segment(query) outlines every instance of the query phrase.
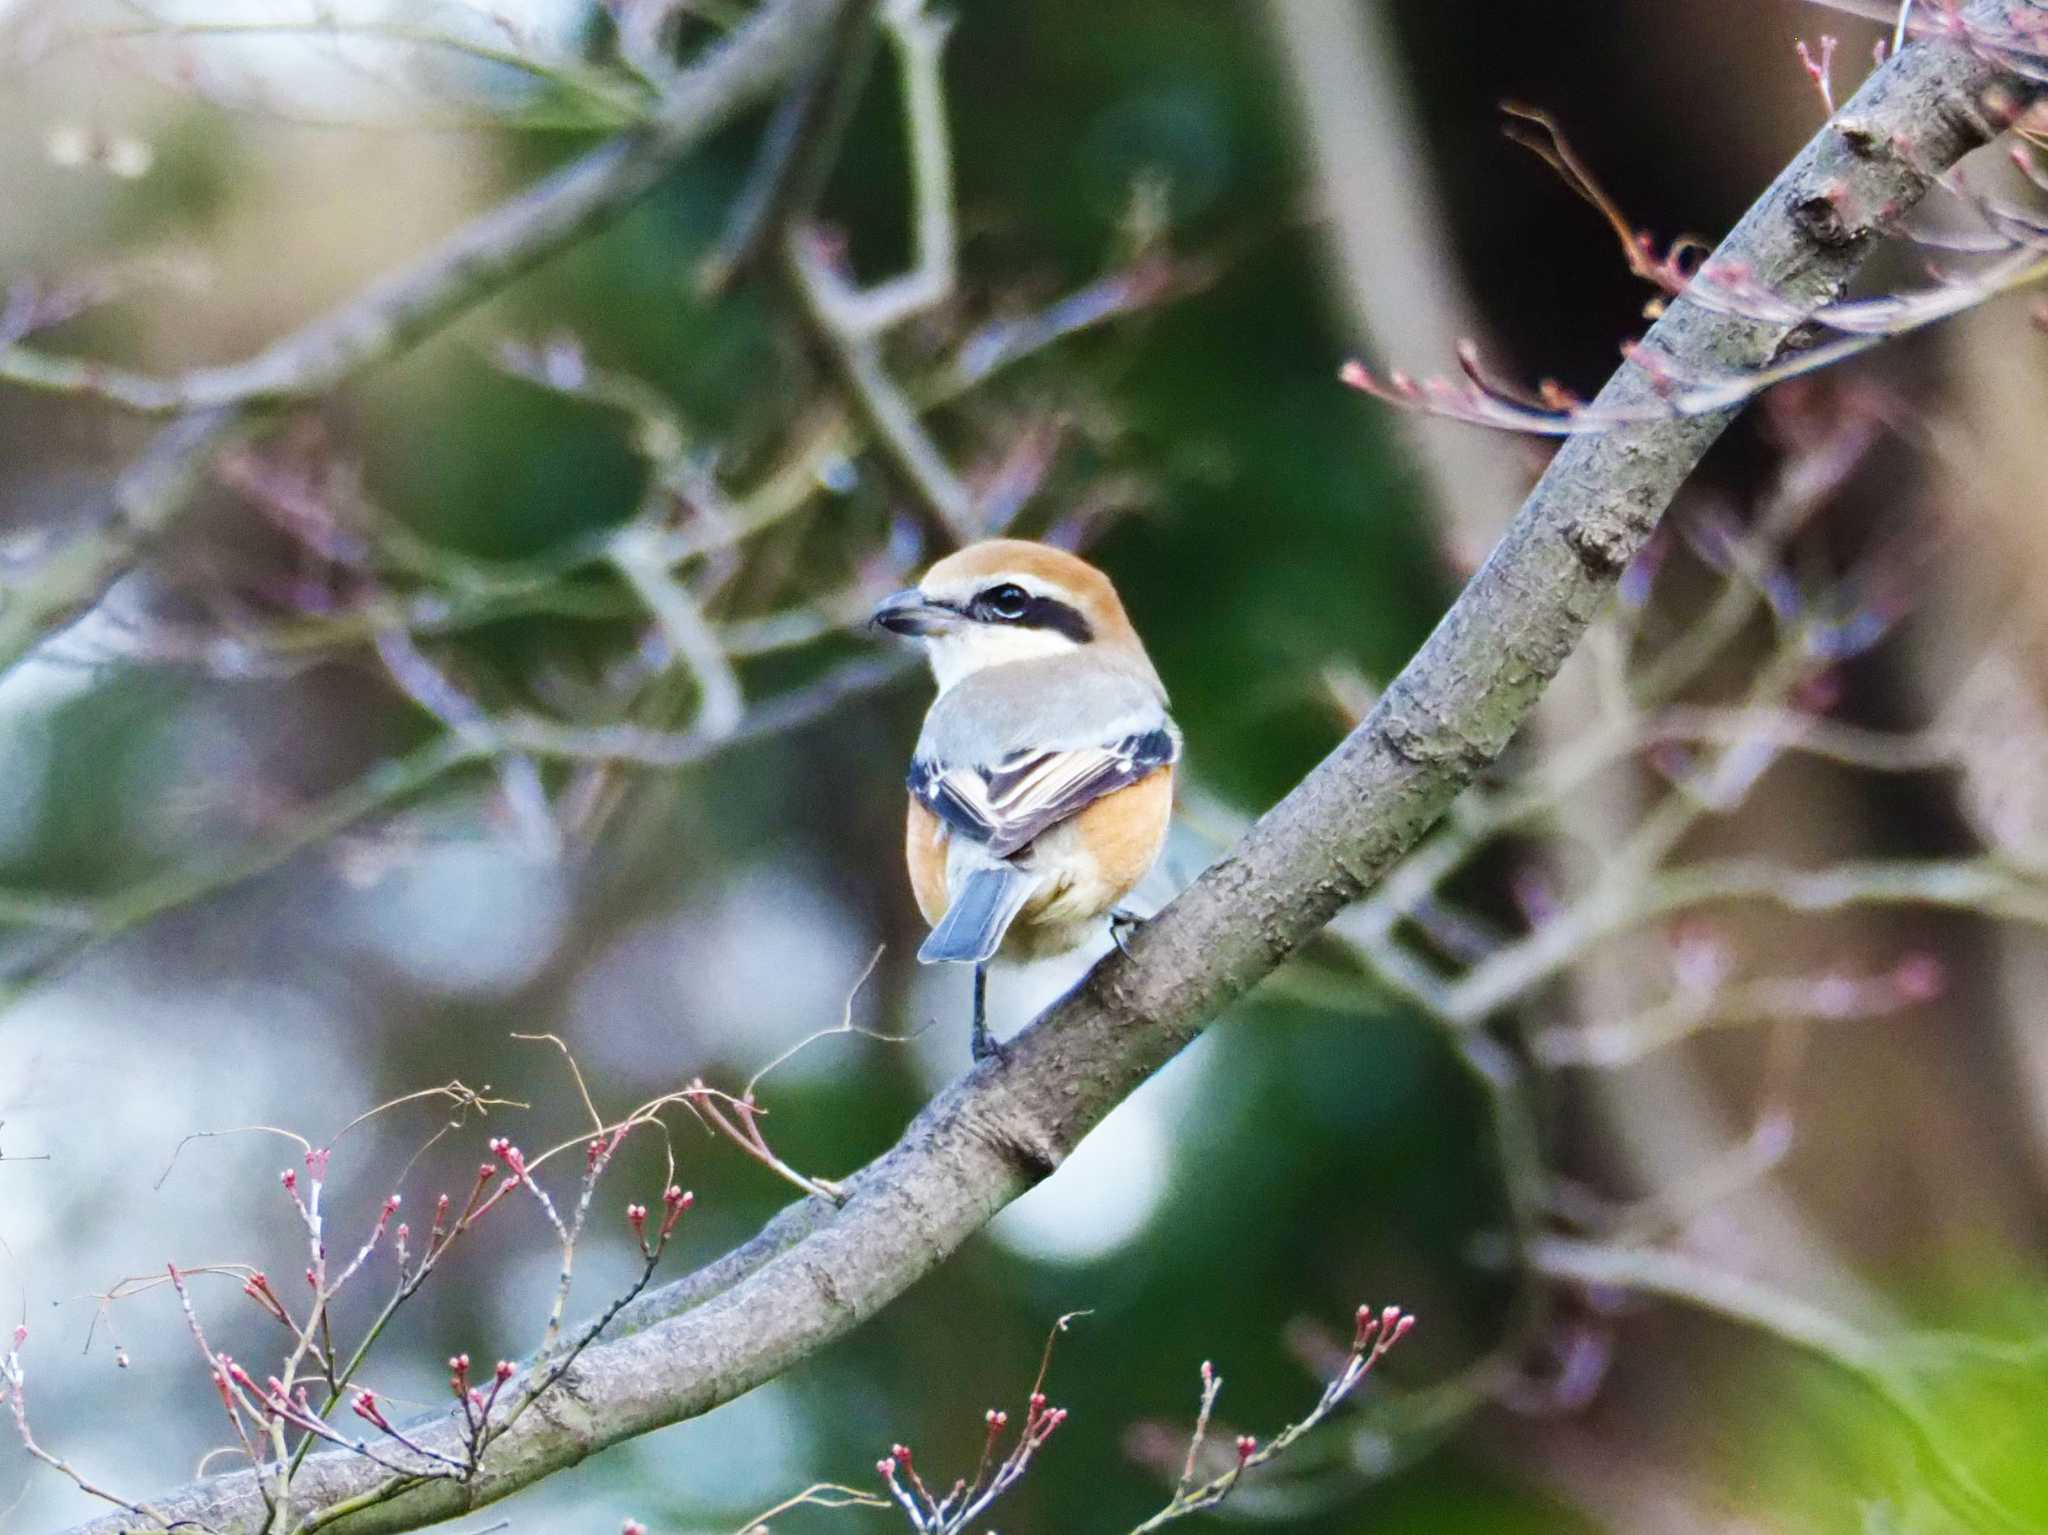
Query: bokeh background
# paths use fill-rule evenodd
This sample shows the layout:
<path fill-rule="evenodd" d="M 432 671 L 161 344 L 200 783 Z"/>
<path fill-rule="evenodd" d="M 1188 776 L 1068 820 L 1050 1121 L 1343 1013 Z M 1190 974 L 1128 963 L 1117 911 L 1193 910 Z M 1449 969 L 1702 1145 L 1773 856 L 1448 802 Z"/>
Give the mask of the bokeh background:
<path fill-rule="evenodd" d="M 362 596 L 335 550 L 366 527 L 409 548 L 408 591 L 452 590 L 628 521 L 646 506 L 651 420 L 681 433 L 679 458 L 738 494 L 838 403 L 772 274 L 709 300 L 696 282 L 751 164 L 760 117 L 718 137 L 628 216 L 246 447 L 203 486 L 193 516 L 100 611 L 0 682 L 0 836 L 13 986 L 0 1022 L 0 1306 L 28 1319 L 33 1421 L 42 1440 L 134 1496 L 182 1482 L 219 1437 L 219 1413 L 167 1292 L 96 1304 L 121 1277 L 237 1260 L 291 1276 L 303 1262 L 272 1136 L 182 1137 L 263 1124 L 324 1140 L 366 1107 L 452 1078 L 520 1103 L 447 1133 L 437 1104 L 394 1108 L 340 1143 L 332 1219 L 362 1228 L 401 1173 L 410 1207 L 465 1181 L 487 1135 L 540 1147 L 577 1132 L 581 1108 L 551 1032 L 612 1114 L 699 1077 L 729 1088 L 843 1015 L 908 1043 L 844 1034 L 812 1044 L 761 1086 L 777 1151 L 826 1176 L 874 1156 L 965 1059 L 965 978 L 917 971 L 918 921 L 897 866 L 901 769 L 928 687 L 909 670 L 802 727 L 683 770 L 543 771 L 558 823 L 485 767 L 447 774 L 326 836 L 298 836 L 319 806 L 439 730 L 361 645 L 318 627 Z M 1935 959 L 1940 995 L 1811 1028 L 1753 1173 L 1679 1203 L 1682 1250 L 1885 1338 L 1917 1417 L 1809 1348 L 1701 1307 L 1539 1280 L 1513 1261 L 1505 1170 L 1470 1051 L 1329 952 L 1235 1009 L 981 1238 L 860 1332 L 730 1407 L 601 1456 L 504 1506 L 514 1529 L 722 1531 L 814 1480 L 863 1482 L 891 1440 L 938 1468 L 971 1465 L 986 1407 L 1021 1401 L 1054 1317 L 1086 1309 L 1056 1352 L 1049 1391 L 1074 1416 L 993 1524 L 1008 1533 L 1125 1530 L 1165 1499 L 1144 1447 L 1192 1417 L 1200 1361 L 1216 1361 L 1231 1426 L 1268 1435 L 1315 1399 L 1313 1325 L 1342 1330 L 1357 1303 L 1399 1301 L 1422 1321 L 1361 1402 L 1218 1516 L 1306 1532 L 1938 1529 L 2048 1520 L 2038 1441 L 2048 1104 L 2040 940 L 2026 924 L 1890 907 L 1806 920 L 1739 906 L 1709 919 L 1785 972 Z M 945 56 L 961 241 L 958 296 L 895 342 L 904 373 L 1140 262 L 1172 280 L 932 415 L 933 436 L 1019 531 L 1083 539 L 1124 590 L 1189 737 L 1186 816 L 1148 898 L 1161 901 L 1338 739 L 1357 691 L 1394 673 L 1543 461 L 1543 444 L 1403 416 L 1336 383 L 1347 356 L 1440 372 L 1465 333 L 1511 374 L 1597 386 L 1646 304 L 1599 216 L 1499 128 L 1507 98 L 1549 109 L 1622 206 L 1659 237 L 1723 231 L 1821 120 L 1792 40 L 1837 32 L 1842 80 L 1860 75 L 1879 29 L 1807 5 L 1338 0 L 966 0 Z M 165 370 L 236 359 L 338 301 L 602 134 L 574 93 L 402 42 L 196 35 L 166 24 L 311 18 L 288 1 L 72 9 L 0 4 L 0 280 L 110 288 L 38 345 Z M 1995 645 L 2010 688 L 1988 707 L 2001 771 L 1878 778 L 1792 761 L 1703 839 L 1800 863 L 1950 855 L 2034 831 L 2041 747 L 2042 351 L 2020 299 L 1765 402 L 1713 457 L 1680 514 L 1739 529 L 1855 400 L 1880 437 L 1816 496 L 1787 567 L 1814 586 L 1900 536 L 1915 552 L 1883 600 L 1884 636 L 1825 669 L 1830 708 L 1881 728 L 1928 720 Z M 1765 1052 L 1741 1029 L 1615 1074 L 1542 1069 L 1527 1035 L 1665 972 L 1668 931 L 1657 927 L 1570 983 L 1536 986 L 1495 1024 L 1565 1212 L 1691 1187 L 1746 1135 Z M 846 621 L 933 550 L 883 464 L 857 452 L 821 463 L 791 512 L 698 580 L 722 623 L 824 613 L 739 674 L 756 701 L 881 647 Z M 616 579 L 591 571 L 421 644 L 493 707 L 686 718 L 690 699 Z M 538 1339 L 557 1260 L 533 1211 L 510 1209 L 420 1297 L 369 1376 L 396 1399 L 434 1400 L 448 1353 L 519 1357 Z M 78 400 L 0 389 L 0 483 L 10 561 L 27 561 L 145 441 L 148 426 Z M 903 265 L 910 205 L 895 77 L 877 60 L 820 205 L 865 279 Z M 610 24 L 579 0 L 323 9 L 602 64 Z M 791 1191 L 677 1113 L 674 1154 L 697 1199 L 673 1272 L 745 1238 Z M 1640 785 L 1610 785 L 1570 823 L 1507 839 L 1468 871 L 1460 899 L 1506 929 L 1528 918 L 1551 846 L 1618 838 Z M 0 1521 L 42 1531 L 86 1515 L 87 1500 L 10 1449 L 0 1460 Z M 1641 632 L 1682 634 L 1724 576 L 1679 548 Z M 622 1227 L 600 1219 L 571 1310 L 593 1311 L 631 1271 Z M 228 1284 L 201 1293 L 218 1347 L 259 1359 L 270 1342 Z M 996 980 L 998 1022 L 1021 1022 L 1086 962 Z M 79 957 L 60 952 L 64 911 L 106 895 L 124 930 Z M 658 1191 L 662 1153 L 649 1137 L 608 1178 L 603 1207 Z M 1516 772 L 1569 736 L 1597 683 L 1570 679 Z M 1734 697 L 1775 643 L 1763 624 L 1701 686 Z M 775 1529 L 892 1528 L 892 1512 L 801 1510 Z M 576 386 L 598 375 L 639 391 L 624 411 Z M 248 635 L 311 634 L 283 660 Z M 707 3 L 690 43 L 734 19 Z"/>

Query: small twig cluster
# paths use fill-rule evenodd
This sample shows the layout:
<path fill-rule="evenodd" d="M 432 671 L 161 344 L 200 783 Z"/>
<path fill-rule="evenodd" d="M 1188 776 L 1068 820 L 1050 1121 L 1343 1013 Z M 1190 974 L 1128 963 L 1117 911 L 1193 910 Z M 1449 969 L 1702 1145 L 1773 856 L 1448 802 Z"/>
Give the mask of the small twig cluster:
<path fill-rule="evenodd" d="M 1044 1390 L 1055 1344 L 1080 1312 L 1059 1318 L 1050 1333 L 1013 1437 L 1010 1412 L 992 1407 L 984 1413 L 982 1445 L 972 1475 L 957 1478 L 940 1494 L 923 1478 L 909 1445 L 895 1443 L 875 1464 L 881 1494 L 836 1484 L 818 1484 L 749 1520 L 737 1535 L 767 1535 L 769 1520 L 798 1506 L 896 1508 L 916 1535 L 963 1535 L 1027 1475 L 1037 1455 L 1068 1420 L 1068 1410 L 1051 1404 Z M 1247 1473 L 1279 1457 L 1350 1398 L 1371 1371 L 1412 1329 L 1415 1319 L 1399 1307 L 1358 1308 L 1350 1346 L 1310 1412 L 1263 1443 L 1251 1434 L 1236 1434 L 1226 1468 L 1211 1475 L 1213 1411 L 1224 1382 L 1207 1360 L 1202 1365 L 1198 1413 L 1170 1501 L 1129 1535 L 1146 1535 L 1182 1518 L 1213 1509 L 1225 1501 Z"/>
<path fill-rule="evenodd" d="M 388 1479 L 348 1506 L 369 1506 L 427 1480 L 473 1481 L 491 1446 L 570 1373 L 585 1350 L 649 1283 L 694 1196 L 670 1182 L 654 1214 L 638 1202 L 625 1206 L 625 1223 L 641 1251 L 641 1271 L 600 1313 L 565 1339 L 563 1324 L 578 1252 L 602 1177 L 630 1131 L 656 1118 L 644 1110 L 531 1158 L 506 1136 L 492 1137 L 463 1197 L 437 1196 L 423 1239 L 402 1219 L 400 1194 L 387 1195 L 363 1238 L 341 1263 L 330 1257 L 331 1166 L 336 1143 L 317 1145 L 296 1136 L 302 1159 L 277 1178 L 306 1240 L 305 1299 L 294 1302 L 259 1269 L 224 1265 L 188 1269 L 168 1264 L 162 1277 L 124 1281 L 101 1298 L 103 1307 L 166 1283 L 173 1291 L 227 1420 L 234 1452 L 254 1470 L 268 1512 L 267 1527 L 280 1532 L 315 1527 L 293 1516 L 293 1479 L 315 1444 L 347 1451 L 386 1472 Z M 392 1414 L 386 1396 L 361 1381 L 370 1356 L 396 1316 L 492 1211 L 522 1193 L 540 1210 L 561 1245 L 560 1277 L 536 1354 L 525 1367 L 505 1359 L 479 1372 L 466 1351 L 448 1358 L 451 1414 L 410 1421 Z M 280 1363 L 261 1374 L 209 1342 L 193 1282 L 222 1276 L 286 1335 Z M 89 1494 L 134 1512 L 146 1511 L 101 1488 L 37 1442 L 29 1427 L 20 1350 L 28 1331 L 23 1327 L 0 1369 L 18 1430 L 28 1452 Z M 384 1303 L 351 1346 L 343 1343 L 335 1305 L 345 1288 L 378 1272 L 382 1253 L 391 1285 Z M 536 1175 L 542 1165 L 581 1146 L 584 1161 L 572 1201 L 564 1206 Z M 441 1090 L 466 1110 L 498 1103 L 464 1090 Z M 352 1431 L 336 1414 L 345 1402 L 358 1427 Z"/>
<path fill-rule="evenodd" d="M 902 1511 L 915 1535 L 960 1535 L 1024 1477 L 1037 1454 L 1068 1419 L 1068 1410 L 1049 1404 L 1044 1389 L 1056 1341 L 1080 1312 L 1060 1317 L 1051 1330 L 1014 1439 L 1008 1450 L 999 1454 L 1010 1420 L 1008 1412 L 990 1407 L 984 1415 L 984 1442 L 972 1477 L 956 1479 L 942 1496 L 935 1496 L 917 1471 L 910 1446 L 895 1443 L 875 1467 L 887 1497 Z"/>
<path fill-rule="evenodd" d="M 1543 1299 L 1449 1389 L 1460 1401 L 1544 1413 L 1579 1409 L 1596 1393 L 1615 1350 L 1603 1283 L 1688 1302 L 1806 1349 L 1864 1380 L 1927 1444 L 1958 1509 L 1995 1524 L 2017 1518 L 1930 1423 L 1924 1401 L 1893 1374 L 1886 1345 L 1801 1300 L 1689 1255 L 1683 1237 L 1771 1175 L 1792 1149 L 1803 1062 L 1816 1025 L 1873 1024 L 1938 1002 L 1949 983 L 1940 952 L 1884 932 L 1879 951 L 1779 969 L 1744 950 L 1778 943 L 1728 910 L 1761 903 L 1799 914 L 1941 911 L 2038 927 L 2048 924 L 2040 762 L 2048 726 L 2014 662 L 1996 645 L 1970 663 L 1933 716 L 1916 728 L 1875 728 L 1843 719 L 1851 666 L 1891 638 L 1926 585 L 1938 531 L 1917 511 L 1860 530 L 1853 557 L 1822 556 L 1824 513 L 1889 451 L 1933 456 L 1935 469 L 1966 470 L 1906 399 L 1872 386 L 1811 382 L 1777 396 L 1771 425 L 1783 451 L 1775 479 L 1755 506 L 1736 511 L 1705 497 L 1674 511 L 1621 578 L 1617 600 L 1587 635 L 1575 728 L 1467 793 L 1441 827 L 1329 930 L 1355 967 L 1336 985 L 1304 975 L 1282 979 L 1325 1005 L 1354 1006 L 1358 973 L 1438 1021 L 1489 1105 L 1511 1224 L 1498 1253 Z M 1551 1167 L 1536 1072 L 1637 1069 L 1707 1031 L 1746 1030 L 1758 1069 L 1751 1123 L 1640 1198 L 1617 1199 Z M 1708 833 L 1724 850 L 1774 772 L 1947 777 L 1983 847 L 1954 855 L 1841 857 L 1808 869 L 1769 854 L 1703 850 Z M 1470 899 L 1475 864 L 1506 854 L 1509 917 Z M 1374 696 L 1370 685 L 1339 673 L 1331 691 L 1347 721 Z M 1610 956 L 1622 939 L 1662 935 L 1623 969 Z M 1712 578 L 1706 595 L 1678 595 L 1685 574 Z M 1596 973 L 1600 984 L 1568 992 L 1556 983 Z M 1598 844 L 1560 850 L 1598 826 Z"/>
<path fill-rule="evenodd" d="M 1528 388 L 1503 380 L 1482 362 L 1476 342 L 1462 341 L 1456 351 L 1462 379 L 1419 378 L 1397 368 L 1382 375 L 1354 359 L 1339 370 L 1342 382 L 1391 404 L 1467 422 L 1538 435 L 1568 435 L 1729 409 L 1780 383 L 1815 372 L 2048 277 L 2048 214 L 1983 190 L 1959 168 L 1924 174 L 1975 227 L 1959 235 L 1925 223 L 1907 227 L 1894 210 L 1846 207 L 1843 186 L 1824 188 L 1811 216 L 1901 236 L 1942 256 L 1928 263 L 1928 286 L 1873 297 L 1814 304 L 1785 297 L 1743 263 L 1707 257 L 1708 243 L 1687 235 L 1660 249 L 1656 238 L 1633 223 L 1569 144 L 1553 117 L 1534 108 L 1507 103 L 1507 135 L 1542 159 L 1610 224 L 1629 272 L 1657 290 L 1645 313 L 1653 319 L 1678 297 L 1717 313 L 1803 330 L 1814 341 L 1773 364 L 1739 373 L 1705 374 L 1652 349 L 1627 342 L 1621 349 L 1652 387 L 1636 404 L 1593 406 L 1553 378 Z M 2036 22 L 1994 35 L 1947 6 L 1943 28 L 2010 63 L 2024 57 L 2048 72 L 2048 34 Z M 1817 56 L 1801 41 L 1797 55 L 1833 117 L 1835 39 L 1823 37 Z M 2048 191 L 2048 179 L 2028 142 L 2014 145 L 2011 160 L 2034 188 Z M 1868 151 L 1869 131 L 1844 117 L 1834 130 Z M 1913 143 L 1897 140 L 1880 147 L 1910 164 L 1918 160 Z M 2023 140 L 2036 131 L 2015 106 L 2010 125 Z M 1954 255 L 1970 258 L 1967 269 L 1946 264 Z"/>
<path fill-rule="evenodd" d="M 1247 1473 L 1276 1459 L 1326 1419 L 1355 1392 L 1369 1373 L 1411 1330 L 1416 1318 L 1395 1305 L 1379 1309 L 1361 1305 L 1355 1314 L 1353 1335 L 1344 1360 L 1309 1413 L 1262 1443 L 1250 1433 L 1235 1435 L 1227 1468 L 1205 1480 L 1197 1480 L 1206 1461 L 1214 1407 L 1224 1382 L 1208 1360 L 1202 1364 L 1198 1415 L 1172 1496 L 1165 1506 L 1133 1530 L 1130 1535 L 1146 1535 L 1180 1519 L 1221 1506 Z"/>
<path fill-rule="evenodd" d="M 30 1335 L 26 1323 L 14 1327 L 5 1355 L 0 1355 L 0 1399 L 7 1407 L 25 1452 L 32 1458 L 65 1478 L 88 1496 L 107 1502 L 160 1527 L 169 1527 L 163 1517 L 143 1504 L 128 1501 L 90 1480 L 63 1457 L 50 1451 L 38 1441 L 30 1424 L 27 1396 L 27 1372 L 21 1355 Z"/>

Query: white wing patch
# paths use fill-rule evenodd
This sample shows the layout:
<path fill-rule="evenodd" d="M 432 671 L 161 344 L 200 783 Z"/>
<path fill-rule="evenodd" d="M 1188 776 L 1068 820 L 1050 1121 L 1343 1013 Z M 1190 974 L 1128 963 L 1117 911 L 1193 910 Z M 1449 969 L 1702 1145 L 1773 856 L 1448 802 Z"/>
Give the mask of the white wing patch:
<path fill-rule="evenodd" d="M 1097 798 L 1133 784 L 1177 758 L 1178 743 L 1170 731 L 1161 729 L 1134 735 L 1103 746 L 1015 754 L 992 766 L 946 766 L 921 760 L 913 763 L 909 781 L 910 792 L 954 831 L 985 844 L 996 857 L 1008 857 L 1026 847 L 1048 828 L 1078 813 Z"/>

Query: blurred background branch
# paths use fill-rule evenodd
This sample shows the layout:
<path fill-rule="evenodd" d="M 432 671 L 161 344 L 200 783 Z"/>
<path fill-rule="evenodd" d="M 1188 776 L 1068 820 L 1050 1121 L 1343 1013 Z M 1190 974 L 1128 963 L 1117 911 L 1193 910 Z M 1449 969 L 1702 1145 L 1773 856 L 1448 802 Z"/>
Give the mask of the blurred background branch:
<path fill-rule="evenodd" d="M 14 343 L 0 351 L 0 377 L 32 387 L 92 397 L 138 412 L 191 416 L 159 440 L 147 457 L 162 463 L 140 486 L 124 479 L 113 495 L 113 515 L 59 535 L 63 544 L 0 589 L 0 666 L 14 664 L 57 623 L 97 600 L 126 569 L 143 543 L 165 535 L 205 457 L 221 444 L 242 411 L 316 398 L 369 364 L 388 359 L 489 295 L 494 289 L 623 212 L 716 129 L 804 67 L 832 29 L 840 0 L 782 0 L 764 9 L 699 65 L 670 82 L 644 125 L 632 128 L 468 225 L 409 268 L 381 278 L 356 298 L 239 363 L 157 379 L 83 361 L 46 356 Z"/>

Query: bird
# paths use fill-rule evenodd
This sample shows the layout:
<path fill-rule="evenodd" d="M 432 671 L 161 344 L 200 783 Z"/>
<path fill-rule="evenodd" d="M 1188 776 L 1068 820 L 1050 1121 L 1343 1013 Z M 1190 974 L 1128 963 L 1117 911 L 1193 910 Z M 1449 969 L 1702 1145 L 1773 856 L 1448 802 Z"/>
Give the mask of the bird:
<path fill-rule="evenodd" d="M 1072 950 L 1109 922 L 1116 940 L 1136 919 L 1119 905 L 1155 862 L 1166 839 L 1182 737 L 1168 710 L 1168 695 L 1108 576 L 1082 558 L 1047 544 L 999 537 L 971 544 L 933 563 L 916 586 L 885 599 L 871 622 L 922 643 L 937 687 L 909 766 L 906 858 L 913 895 L 932 930 L 917 954 L 922 963 L 962 963 L 974 966 L 972 1052 L 977 1061 L 1000 1052 L 986 1026 L 987 969 L 993 959 L 1027 961 Z"/>

